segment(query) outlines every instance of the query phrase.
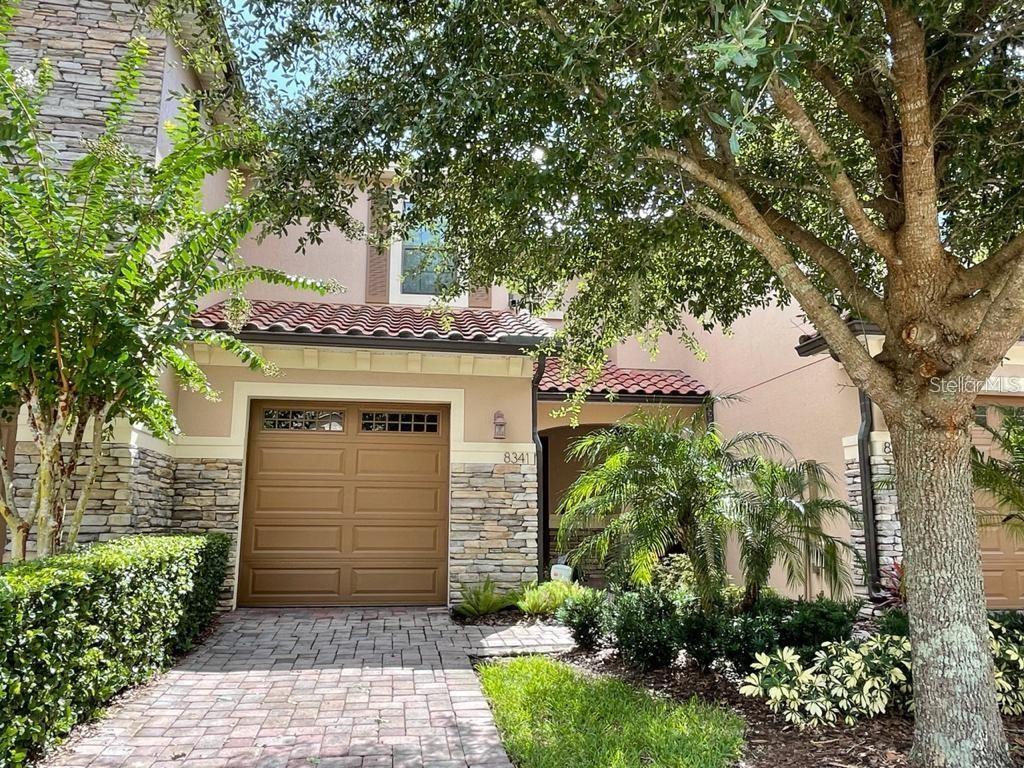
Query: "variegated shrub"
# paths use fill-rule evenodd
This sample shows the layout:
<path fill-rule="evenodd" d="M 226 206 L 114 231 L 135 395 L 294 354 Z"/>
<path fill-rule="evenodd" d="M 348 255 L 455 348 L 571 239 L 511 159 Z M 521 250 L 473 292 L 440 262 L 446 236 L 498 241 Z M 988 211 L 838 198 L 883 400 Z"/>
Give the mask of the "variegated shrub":
<path fill-rule="evenodd" d="M 902 711 L 909 708 L 911 697 L 911 673 L 910 644 L 908 638 L 877 634 L 867 640 L 825 644 L 815 655 L 812 663 L 805 666 L 799 655 L 789 648 L 783 648 L 770 655 L 759 654 L 752 668 L 754 672 L 745 678 L 741 693 L 751 696 L 764 697 L 769 708 L 774 712 L 783 714 L 787 721 L 801 727 L 842 722 L 851 723 L 860 718 L 874 716 L 892 710 Z"/>
<path fill-rule="evenodd" d="M 759 654 L 740 690 L 743 695 L 764 698 L 769 709 L 784 716 L 787 721 L 799 727 L 852 723 L 861 718 L 877 716 L 889 712 L 911 712 L 913 707 L 910 644 L 908 637 L 893 635 L 874 635 L 866 640 L 824 644 L 808 664 L 791 648 L 782 648 L 771 654 Z M 990 619 L 991 647 L 994 659 L 996 692 L 1001 712 L 1010 715 L 1024 714 L 1024 634 Z"/>

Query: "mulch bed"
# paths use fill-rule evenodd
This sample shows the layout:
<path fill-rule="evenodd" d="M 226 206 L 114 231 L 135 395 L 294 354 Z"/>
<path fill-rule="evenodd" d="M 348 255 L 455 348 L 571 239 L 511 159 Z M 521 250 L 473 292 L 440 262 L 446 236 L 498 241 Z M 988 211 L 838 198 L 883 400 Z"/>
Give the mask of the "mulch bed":
<path fill-rule="evenodd" d="M 455 622 L 462 625 L 507 626 L 522 624 L 532 625 L 537 624 L 558 624 L 552 617 L 530 617 L 515 607 L 477 617 L 465 617 L 453 612 L 452 616 Z"/>
<path fill-rule="evenodd" d="M 740 695 L 736 681 L 721 673 L 701 670 L 694 665 L 675 665 L 670 668 L 641 673 L 626 667 L 612 651 L 585 652 L 572 651 L 557 656 L 561 660 L 587 672 L 615 676 L 651 692 L 685 702 L 695 696 L 700 700 L 728 708 L 741 715 L 747 722 L 746 751 L 740 765 L 744 768 L 898 768 L 909 765 L 908 756 L 913 734 L 913 722 L 910 718 L 892 715 L 864 720 L 855 725 L 800 731 L 769 711 L 761 701 Z M 1024 717 L 1004 718 L 1015 765 L 1024 768 Z"/>

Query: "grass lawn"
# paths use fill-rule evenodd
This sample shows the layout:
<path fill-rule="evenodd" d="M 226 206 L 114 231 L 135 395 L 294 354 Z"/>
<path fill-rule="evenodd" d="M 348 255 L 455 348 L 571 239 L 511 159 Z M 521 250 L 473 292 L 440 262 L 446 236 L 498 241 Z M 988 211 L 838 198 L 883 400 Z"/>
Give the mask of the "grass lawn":
<path fill-rule="evenodd" d="M 737 761 L 743 742 L 743 720 L 731 713 L 693 701 L 683 704 L 661 700 L 614 678 L 590 678 L 555 660 L 538 656 L 484 664 L 479 668 L 483 689 L 491 703 L 506 750 L 518 768 L 724 768 Z"/>

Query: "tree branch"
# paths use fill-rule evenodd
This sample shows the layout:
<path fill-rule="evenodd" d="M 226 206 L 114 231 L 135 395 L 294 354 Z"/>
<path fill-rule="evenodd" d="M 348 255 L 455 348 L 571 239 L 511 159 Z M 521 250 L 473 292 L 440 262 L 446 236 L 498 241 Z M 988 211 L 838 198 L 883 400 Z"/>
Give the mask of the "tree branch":
<path fill-rule="evenodd" d="M 902 159 L 901 178 L 902 197 L 906 220 L 903 229 L 914 242 L 913 249 L 934 259 L 944 254 L 938 224 L 938 181 L 935 162 L 934 140 L 926 45 L 924 31 L 903 4 L 893 0 L 882 0 L 889 33 L 893 79 L 900 119 Z"/>
<path fill-rule="evenodd" d="M 743 237 L 764 257 L 790 294 L 795 298 L 842 363 L 855 384 L 863 389 L 880 405 L 894 403 L 897 397 L 892 374 L 872 357 L 841 317 L 797 264 L 789 250 L 772 229 L 741 187 L 717 176 L 685 152 L 663 148 L 653 148 L 648 153 L 651 158 L 673 164 L 694 180 L 715 192 L 732 211 L 738 226 L 729 225 L 730 230 Z M 748 239 L 744 236 L 748 232 L 753 236 Z"/>
<path fill-rule="evenodd" d="M 71 523 L 68 532 L 66 546 L 70 548 L 76 543 L 82 522 L 98 476 L 102 461 L 102 452 L 103 432 L 107 417 L 114 403 L 108 401 L 101 410 L 93 414 L 92 454 L 88 471 L 80 493 L 73 511 Z"/>
<path fill-rule="evenodd" d="M 1007 271 L 1004 284 L 992 300 L 979 325 L 977 332 L 966 346 L 963 364 L 954 368 L 949 378 L 956 379 L 966 379 L 972 382 L 984 381 L 1002 361 L 1008 349 L 1020 338 L 1021 328 L 1024 324 L 1024 259 L 1016 261 Z M 973 396 L 971 387 L 963 386 L 963 397 Z"/>
<path fill-rule="evenodd" d="M 881 297 L 862 284 L 849 259 L 844 254 L 778 211 L 771 205 L 755 199 L 755 204 L 773 231 L 793 244 L 809 257 L 833 284 L 859 316 L 878 325 L 884 332 L 888 332 L 888 319 Z"/>
<path fill-rule="evenodd" d="M 823 86 L 836 102 L 838 106 L 862 131 L 872 148 L 876 163 L 876 167 L 886 193 L 895 201 L 898 191 L 894 183 L 896 177 L 898 164 L 895 158 L 890 126 L 883 108 L 878 104 L 879 109 L 874 109 L 869 106 L 864 97 L 846 84 L 840 78 L 828 65 L 818 61 L 809 61 L 804 65 L 809 74 Z M 882 97 L 876 93 L 871 94 L 880 103 Z"/>
<path fill-rule="evenodd" d="M 963 271 L 950 289 L 951 294 L 959 296 L 965 296 L 984 289 L 1015 261 L 1024 257 L 1024 230 L 1014 237 L 983 261 Z"/>
<path fill-rule="evenodd" d="M 0 459 L 0 477 L 2 480 L 4 491 L 4 497 L 3 502 L 5 507 L 15 516 L 20 518 L 14 485 L 12 468 L 8 464 L 8 458 L 5 450 L 3 455 Z"/>
<path fill-rule="evenodd" d="M 889 262 L 896 260 L 896 250 L 891 233 L 876 225 L 868 216 L 849 177 L 831 148 L 822 136 L 791 90 L 776 77 L 769 83 L 769 92 L 786 119 L 810 152 L 825 178 L 848 222 L 862 242 Z"/>

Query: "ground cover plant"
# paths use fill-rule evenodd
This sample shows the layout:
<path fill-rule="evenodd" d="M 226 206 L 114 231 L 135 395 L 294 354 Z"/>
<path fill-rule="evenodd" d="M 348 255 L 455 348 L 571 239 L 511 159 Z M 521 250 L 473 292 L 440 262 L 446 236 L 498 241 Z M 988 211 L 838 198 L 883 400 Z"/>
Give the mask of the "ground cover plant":
<path fill-rule="evenodd" d="M 555 580 L 551 580 L 538 584 L 529 584 L 522 591 L 515 604 L 525 615 L 533 617 L 551 617 L 561 608 L 565 601 L 579 594 L 581 587 L 574 583 Z"/>
<path fill-rule="evenodd" d="M 718 708 L 695 702 L 675 703 L 659 699 L 624 682 L 610 678 L 585 676 L 567 665 L 545 657 L 524 657 L 482 665 L 479 669 L 483 689 L 491 704 L 505 748 L 518 768 L 584 768 L 728 768 L 738 759 L 743 742 L 743 720 Z"/>
<path fill-rule="evenodd" d="M 461 599 L 455 608 L 456 614 L 466 618 L 477 618 L 501 611 L 514 605 L 518 598 L 518 594 L 514 592 L 501 592 L 490 577 L 486 577 L 482 583 L 463 587 L 461 591 Z"/>

